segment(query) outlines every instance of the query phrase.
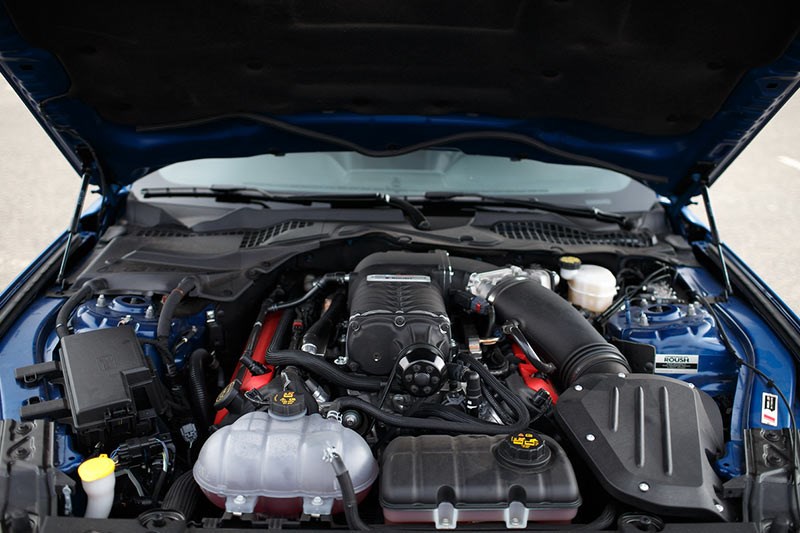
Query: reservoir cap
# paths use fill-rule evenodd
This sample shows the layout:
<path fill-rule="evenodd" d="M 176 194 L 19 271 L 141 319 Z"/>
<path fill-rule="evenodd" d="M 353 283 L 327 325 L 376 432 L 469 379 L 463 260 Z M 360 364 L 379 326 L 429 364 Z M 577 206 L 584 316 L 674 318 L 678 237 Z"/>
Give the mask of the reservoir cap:
<path fill-rule="evenodd" d="M 114 473 L 116 463 L 105 454 L 101 454 L 97 457 L 91 458 L 83 462 L 78 469 L 78 474 L 82 482 L 87 483 L 102 479 Z"/>
<path fill-rule="evenodd" d="M 301 416 L 306 413 L 305 399 L 303 393 L 294 391 L 283 391 L 273 395 L 269 410 L 270 414 L 276 417 L 284 418 Z"/>
<path fill-rule="evenodd" d="M 509 436 L 498 444 L 495 450 L 495 454 L 500 461 L 514 467 L 529 468 L 534 468 L 543 466 L 548 463 L 551 455 L 551 451 L 544 440 L 532 432 L 522 432 Z"/>

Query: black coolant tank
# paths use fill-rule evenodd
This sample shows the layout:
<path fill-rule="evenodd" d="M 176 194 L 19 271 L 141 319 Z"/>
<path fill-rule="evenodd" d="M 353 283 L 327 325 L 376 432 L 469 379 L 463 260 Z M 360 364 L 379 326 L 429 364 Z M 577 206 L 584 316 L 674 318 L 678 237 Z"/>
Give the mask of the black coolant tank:
<path fill-rule="evenodd" d="M 563 449 L 552 438 L 536 433 L 522 433 L 509 436 L 463 435 L 459 436 L 428 435 L 416 437 L 400 437 L 393 440 L 384 452 L 381 470 L 380 499 L 387 522 L 398 524 L 409 523 L 434 523 L 438 529 L 453 529 L 460 522 L 505 522 L 508 528 L 525 528 L 529 522 L 548 521 L 568 521 L 574 518 L 581 501 L 577 483 L 572 467 Z"/>

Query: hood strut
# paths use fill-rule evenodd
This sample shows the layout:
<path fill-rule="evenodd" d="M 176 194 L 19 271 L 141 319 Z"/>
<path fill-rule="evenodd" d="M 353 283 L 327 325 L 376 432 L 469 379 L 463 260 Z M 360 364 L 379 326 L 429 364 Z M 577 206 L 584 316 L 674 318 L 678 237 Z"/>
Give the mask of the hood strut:
<path fill-rule="evenodd" d="M 75 210 L 68 230 L 67 238 L 61 263 L 56 281 L 56 285 L 61 285 L 62 290 L 66 288 L 65 273 L 68 259 L 70 255 L 72 242 L 77 233 L 81 215 L 87 192 L 90 179 L 90 173 L 88 166 L 84 166 L 82 173 L 82 181 L 81 186 L 75 206 Z"/>
<path fill-rule="evenodd" d="M 713 242 L 716 247 L 719 256 L 720 264 L 723 276 L 723 292 L 715 299 L 721 301 L 727 301 L 732 293 L 732 288 L 723 247 L 720 238 L 712 205 L 710 200 L 709 185 L 705 180 L 702 184 L 701 191 Z"/>

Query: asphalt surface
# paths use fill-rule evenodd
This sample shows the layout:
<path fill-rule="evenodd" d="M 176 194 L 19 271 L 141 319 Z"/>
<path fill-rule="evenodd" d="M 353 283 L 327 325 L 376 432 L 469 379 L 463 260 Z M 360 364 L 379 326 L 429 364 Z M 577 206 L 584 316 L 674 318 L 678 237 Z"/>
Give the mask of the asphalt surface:
<path fill-rule="evenodd" d="M 796 203 L 800 197 L 800 98 L 796 95 L 727 171 L 712 189 L 712 197 L 722 237 L 792 308 L 800 312 L 800 284 L 795 278 L 800 260 L 800 210 Z M 0 229 L 0 287 L 4 287 L 59 234 L 67 227 L 78 191 L 80 180 L 5 81 L 0 79 L 0 178 L 3 188 L 0 198 L 0 216 L 4 217 Z"/>

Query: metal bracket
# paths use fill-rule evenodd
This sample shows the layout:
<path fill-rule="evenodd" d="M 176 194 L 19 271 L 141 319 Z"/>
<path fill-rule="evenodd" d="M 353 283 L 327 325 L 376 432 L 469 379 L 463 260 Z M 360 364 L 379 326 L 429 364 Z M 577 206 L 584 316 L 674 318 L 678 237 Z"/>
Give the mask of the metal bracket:
<path fill-rule="evenodd" d="M 457 529 L 458 513 L 458 509 L 456 509 L 452 503 L 444 501 L 440 503 L 434 511 L 434 520 L 436 529 Z"/>
<path fill-rule="evenodd" d="M 520 501 L 512 501 L 504 512 L 505 523 L 508 529 L 526 529 L 528 524 L 529 512 L 527 508 Z"/>

